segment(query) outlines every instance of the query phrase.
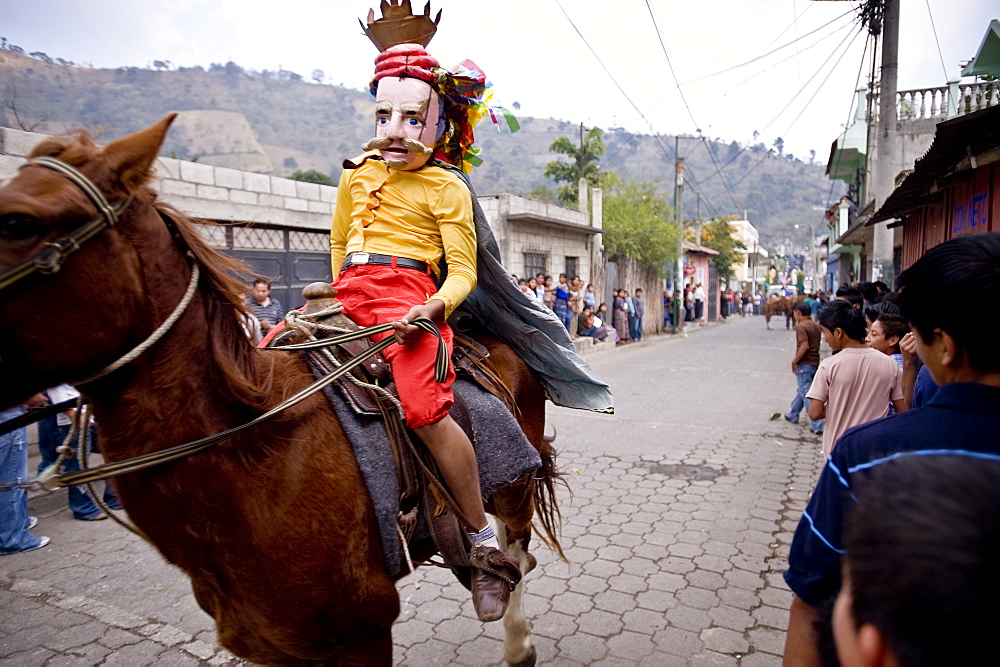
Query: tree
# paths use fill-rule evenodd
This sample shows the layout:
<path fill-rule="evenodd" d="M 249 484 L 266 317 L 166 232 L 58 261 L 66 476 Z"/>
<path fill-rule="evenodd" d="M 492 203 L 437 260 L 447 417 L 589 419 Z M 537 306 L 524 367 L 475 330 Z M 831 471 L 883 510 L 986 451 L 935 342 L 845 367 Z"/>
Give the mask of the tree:
<path fill-rule="evenodd" d="M 784 141 L 782 137 L 777 137 L 773 144 L 776 149 L 777 149 L 779 156 L 782 155 L 784 146 Z"/>
<path fill-rule="evenodd" d="M 320 69 L 314 69 L 311 74 L 311 77 L 314 82 L 321 85 L 325 77 L 324 71 Z"/>
<path fill-rule="evenodd" d="M 531 192 L 530 197 L 552 203 L 557 203 L 557 195 L 551 188 L 546 185 L 537 185 Z"/>
<path fill-rule="evenodd" d="M 296 171 L 288 178 L 294 180 L 332 186 L 336 186 L 336 184 L 331 177 L 316 170 L 311 169 L 306 171 Z"/>
<path fill-rule="evenodd" d="M 283 166 L 287 168 L 296 169 L 298 168 L 297 162 L 295 158 L 291 156 L 284 158 L 283 162 Z"/>
<path fill-rule="evenodd" d="M 609 195 L 603 199 L 603 221 L 604 245 L 609 255 L 625 255 L 649 267 L 661 270 L 663 265 L 676 259 L 677 253 L 677 228 L 671 221 L 673 217 L 673 209 L 662 195 L 657 194 L 655 183 L 629 182 L 615 186 Z"/>
<path fill-rule="evenodd" d="M 747 249 L 745 244 L 733 236 L 735 230 L 730 223 L 731 220 L 739 219 L 735 216 L 730 216 L 723 219 L 714 219 L 702 228 L 701 237 L 701 244 L 720 253 L 713 258 L 718 267 L 719 278 L 727 282 L 735 275 L 734 264 L 741 264 L 743 260 L 742 254 L 738 251 Z"/>
<path fill-rule="evenodd" d="M 606 149 L 600 129 L 595 127 L 585 133 L 582 138 L 582 147 L 565 137 L 556 138 L 550 146 L 549 151 L 569 156 L 571 162 L 557 161 L 549 162 L 545 167 L 544 176 L 553 180 L 557 183 L 565 183 L 558 191 L 559 202 L 565 205 L 576 205 L 579 201 L 579 179 L 584 177 L 590 186 L 595 187 L 603 181 L 598 162 Z"/>

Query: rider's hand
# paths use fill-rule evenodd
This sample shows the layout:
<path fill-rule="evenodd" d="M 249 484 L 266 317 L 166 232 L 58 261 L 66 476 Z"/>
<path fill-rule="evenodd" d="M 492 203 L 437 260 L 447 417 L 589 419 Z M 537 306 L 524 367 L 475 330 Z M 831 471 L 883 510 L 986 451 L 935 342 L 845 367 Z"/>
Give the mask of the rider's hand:
<path fill-rule="evenodd" d="M 424 331 L 410 322 L 420 317 L 425 317 L 434 322 L 439 322 L 444 319 L 445 307 L 444 302 L 438 299 L 432 299 L 427 303 L 414 306 L 401 320 L 393 323 L 394 334 L 398 342 L 402 343 L 413 338 Z"/>

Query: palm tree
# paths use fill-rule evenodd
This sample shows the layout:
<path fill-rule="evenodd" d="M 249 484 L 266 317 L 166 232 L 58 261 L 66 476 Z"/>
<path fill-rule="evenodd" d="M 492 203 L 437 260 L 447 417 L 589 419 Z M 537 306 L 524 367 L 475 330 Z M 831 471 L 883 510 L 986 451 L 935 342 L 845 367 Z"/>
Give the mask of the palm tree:
<path fill-rule="evenodd" d="M 579 201 L 579 180 L 583 177 L 590 186 L 597 186 L 608 176 L 613 176 L 610 172 L 600 173 L 599 161 L 606 149 L 600 129 L 595 127 L 585 132 L 581 123 L 581 132 L 580 145 L 573 144 L 566 136 L 555 139 L 550 146 L 550 151 L 569 156 L 571 161 L 552 161 L 547 164 L 544 171 L 544 176 L 564 185 L 558 191 L 559 202 L 564 205 L 576 205 Z"/>

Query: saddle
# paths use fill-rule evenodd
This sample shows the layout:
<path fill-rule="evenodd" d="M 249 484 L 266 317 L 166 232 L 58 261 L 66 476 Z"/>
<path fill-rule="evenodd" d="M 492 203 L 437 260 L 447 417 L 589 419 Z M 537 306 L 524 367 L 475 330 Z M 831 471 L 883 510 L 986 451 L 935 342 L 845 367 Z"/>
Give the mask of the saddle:
<path fill-rule="evenodd" d="M 400 566 L 404 560 L 412 570 L 413 562 L 428 562 L 436 552 L 464 586 L 471 589 L 473 563 L 469 562 L 472 546 L 467 533 L 479 527 L 470 527 L 441 479 L 435 463 L 421 441 L 406 427 L 388 362 L 378 353 L 325 391 L 354 448 L 374 502 L 390 576 L 407 574 Z M 470 404 L 481 401 L 475 392 L 486 392 L 494 405 L 498 400 L 506 409 L 513 424 L 518 411 L 513 395 L 489 359 L 489 351 L 471 337 L 455 331 L 453 361 L 457 376 L 451 415 L 476 446 L 476 430 Z M 270 341 L 273 347 L 327 337 L 361 328 L 343 313 L 336 296 L 336 289 L 326 283 L 315 283 L 302 290 L 307 303 L 302 311 L 292 311 L 286 318 L 286 330 Z M 370 339 L 364 338 L 328 348 L 305 352 L 308 365 L 316 376 L 326 375 L 372 346 Z M 390 473 L 382 460 L 390 457 L 367 451 L 374 427 L 387 437 L 394 470 Z M 389 487 L 399 496 L 391 501 L 377 497 L 387 489 L 374 487 Z M 474 390 L 460 386 L 463 380 L 476 385 Z M 378 511 L 389 503 L 395 511 Z M 528 470 L 541 463 L 527 463 Z M 519 478 L 523 473 L 521 467 L 515 473 Z M 512 589 L 517 581 L 508 581 Z M 495 416 L 496 408 L 487 410 Z"/>

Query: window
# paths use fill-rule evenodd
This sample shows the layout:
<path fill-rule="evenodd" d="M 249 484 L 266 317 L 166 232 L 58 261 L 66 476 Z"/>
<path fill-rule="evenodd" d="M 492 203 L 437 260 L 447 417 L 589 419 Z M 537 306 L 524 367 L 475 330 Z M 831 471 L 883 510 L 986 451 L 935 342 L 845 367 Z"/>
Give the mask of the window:
<path fill-rule="evenodd" d="M 524 275 L 519 277 L 530 278 L 535 276 L 540 273 L 547 274 L 546 268 L 548 256 L 543 253 L 529 253 L 527 252 L 523 254 Z"/>
<path fill-rule="evenodd" d="M 579 257 L 565 257 L 565 264 L 566 268 L 565 273 L 568 281 L 578 274 Z"/>

